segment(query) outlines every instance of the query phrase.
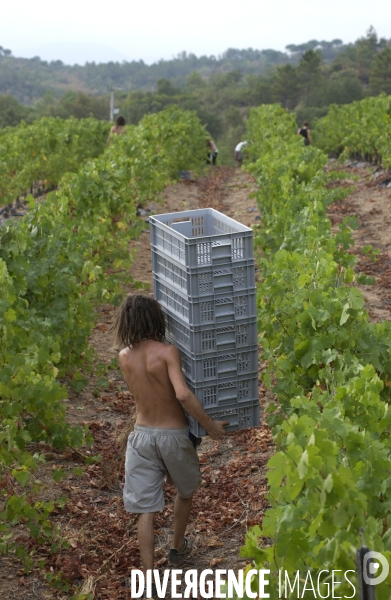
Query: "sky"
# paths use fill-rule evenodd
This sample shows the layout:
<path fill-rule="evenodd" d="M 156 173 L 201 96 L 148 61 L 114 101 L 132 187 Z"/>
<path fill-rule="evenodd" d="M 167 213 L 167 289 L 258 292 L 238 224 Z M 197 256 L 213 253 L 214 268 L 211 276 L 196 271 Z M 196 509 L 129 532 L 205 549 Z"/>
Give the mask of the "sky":
<path fill-rule="evenodd" d="M 372 24 L 379 37 L 391 38 L 391 0 L 268 0 L 230 0 L 198 0 L 191 3 L 180 0 L 118 0 L 112 3 L 99 0 L 67 0 L 61 3 L 48 0 L 2 0 L 0 7 L 0 45 L 11 50 L 14 56 L 28 57 L 39 56 L 45 60 L 61 60 L 67 64 L 83 64 L 87 61 L 104 62 L 111 60 L 142 60 L 149 64 L 162 59 L 169 60 L 184 51 L 198 55 L 219 56 L 228 48 L 244 48 L 284 50 L 286 45 L 303 43 L 313 39 L 330 41 L 337 38 L 348 44 L 363 36 Z"/>

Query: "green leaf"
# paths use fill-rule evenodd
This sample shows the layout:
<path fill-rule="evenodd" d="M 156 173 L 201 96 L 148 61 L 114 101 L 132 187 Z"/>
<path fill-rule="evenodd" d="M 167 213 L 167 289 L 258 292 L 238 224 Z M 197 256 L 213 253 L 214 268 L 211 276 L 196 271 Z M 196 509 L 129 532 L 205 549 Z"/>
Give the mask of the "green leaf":
<path fill-rule="evenodd" d="M 309 459 L 307 450 L 305 450 L 302 455 L 299 462 L 298 467 L 298 472 L 300 479 L 304 479 L 308 471 L 308 463 Z"/>
<path fill-rule="evenodd" d="M 52 477 L 56 483 L 60 483 L 61 480 L 66 478 L 68 476 L 63 468 L 59 468 L 52 471 Z"/>
<path fill-rule="evenodd" d="M 280 487 L 282 480 L 286 474 L 287 470 L 287 462 L 285 457 L 283 453 L 278 452 L 273 456 L 272 456 L 268 463 L 268 469 L 267 476 L 269 483 L 270 487 Z"/>
<path fill-rule="evenodd" d="M 18 483 L 24 487 L 27 485 L 30 479 L 30 474 L 26 467 L 24 467 L 20 469 L 14 469 L 12 472 L 13 477 L 15 478 Z"/>
<path fill-rule="evenodd" d="M 322 522 L 323 518 L 323 510 L 320 510 L 313 521 L 312 522 L 308 530 L 308 531 L 310 538 L 314 537 L 316 533 L 318 528 Z"/>
<path fill-rule="evenodd" d="M 9 322 L 11 322 L 15 321 L 17 317 L 16 314 L 15 310 L 11 308 L 9 308 L 4 314 L 5 319 Z"/>
<path fill-rule="evenodd" d="M 353 309 L 362 309 L 364 305 L 364 299 L 362 295 L 361 291 L 356 288 L 350 288 L 349 293 L 350 302 Z"/>
<path fill-rule="evenodd" d="M 295 347 L 295 356 L 297 359 L 301 359 L 306 353 L 308 350 L 310 346 L 310 341 L 308 340 L 303 340 L 296 346 Z"/>
<path fill-rule="evenodd" d="M 333 519 L 333 523 L 339 528 L 343 528 L 346 524 L 348 521 L 349 516 L 347 512 L 344 509 L 341 502 L 334 514 Z"/>
<path fill-rule="evenodd" d="M 350 315 L 347 311 L 351 308 L 350 307 L 349 303 L 346 303 L 343 308 L 342 313 L 340 319 L 339 325 L 341 325 L 345 324 L 350 317 Z"/>
<path fill-rule="evenodd" d="M 325 480 L 323 484 L 320 496 L 321 507 L 325 505 L 327 496 L 325 494 L 330 493 L 333 487 L 333 477 L 331 473 L 330 473 Z"/>

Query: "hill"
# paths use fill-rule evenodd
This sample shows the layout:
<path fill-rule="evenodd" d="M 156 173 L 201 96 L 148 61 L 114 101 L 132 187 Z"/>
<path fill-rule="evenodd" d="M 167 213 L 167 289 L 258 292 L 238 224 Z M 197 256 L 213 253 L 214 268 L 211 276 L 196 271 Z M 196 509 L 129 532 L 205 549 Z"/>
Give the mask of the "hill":
<path fill-rule="evenodd" d="M 150 91 L 154 89 L 159 79 L 164 78 L 170 81 L 175 87 L 184 87 L 188 76 L 195 71 L 207 80 L 213 75 L 239 69 L 243 75 L 254 74 L 266 76 L 270 70 L 284 64 L 296 65 L 306 50 L 320 49 L 324 62 L 329 62 L 348 47 L 340 39 L 329 42 L 313 40 L 300 45 L 288 45 L 286 53 L 271 49 L 259 50 L 248 48 L 243 50 L 231 48 L 218 57 L 212 56 L 198 56 L 184 52 L 171 60 L 162 60 L 149 66 L 142 61 L 98 63 L 88 62 L 83 66 L 77 65 L 69 66 L 59 60 L 49 62 L 36 57 L 29 59 L 14 57 L 11 51 L 0 47 L 0 93 L 13 96 L 22 104 L 31 105 L 43 95 L 47 89 L 51 89 L 59 97 L 65 90 L 70 89 L 90 94 L 100 95 L 106 93 L 108 87 L 115 87 L 127 92 L 137 90 Z"/>
<path fill-rule="evenodd" d="M 391 94 L 391 40 L 379 39 L 372 27 L 366 35 L 352 44 L 344 45 L 341 40 L 323 41 L 313 40 L 301 45 L 287 45 L 285 53 L 273 50 L 229 49 L 219 57 L 209 56 L 198 57 L 184 52 L 172 60 L 147 65 L 143 62 L 113 62 L 102 64 L 88 63 L 84 66 L 68 66 L 60 61 L 45 62 L 38 57 L 29 60 L 11 56 L 11 51 L 0 48 L 0 127 L 13 126 L 23 120 L 31 122 L 44 116 L 109 119 L 110 95 L 107 88 L 115 89 L 115 105 L 129 124 L 137 124 L 145 114 L 156 113 L 171 105 L 194 111 L 219 147 L 219 162 L 233 164 L 233 149 L 245 134 L 246 124 L 251 108 L 264 104 L 279 103 L 287 110 L 295 111 L 298 124 L 308 120 L 311 127 L 315 119 L 326 114 L 330 104 L 344 105 L 378 93 Z"/>

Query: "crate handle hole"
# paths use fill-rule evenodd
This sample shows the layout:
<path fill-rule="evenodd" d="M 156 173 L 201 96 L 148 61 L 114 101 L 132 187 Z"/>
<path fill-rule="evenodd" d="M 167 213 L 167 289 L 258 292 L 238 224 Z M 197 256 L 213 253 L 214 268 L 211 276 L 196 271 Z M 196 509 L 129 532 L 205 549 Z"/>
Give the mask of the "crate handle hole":
<path fill-rule="evenodd" d="M 175 218 L 177 219 L 173 219 L 172 221 L 173 225 L 175 223 L 182 223 L 182 222 L 186 223 L 190 223 L 190 219 L 188 218 Z"/>

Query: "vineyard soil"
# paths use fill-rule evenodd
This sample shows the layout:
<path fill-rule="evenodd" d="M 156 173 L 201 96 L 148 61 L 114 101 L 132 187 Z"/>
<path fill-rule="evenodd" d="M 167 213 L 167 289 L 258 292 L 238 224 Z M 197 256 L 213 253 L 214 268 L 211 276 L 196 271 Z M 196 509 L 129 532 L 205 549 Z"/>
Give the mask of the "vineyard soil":
<path fill-rule="evenodd" d="M 121 492 L 124 446 L 135 417 L 134 403 L 115 364 L 117 353 L 110 330 L 115 310 L 112 305 L 102 305 L 99 310 L 98 322 L 90 340 L 100 362 L 111 366 L 104 377 L 97 374 L 89 378 L 87 385 L 81 393 L 70 390 L 67 402 L 69 420 L 75 423 L 88 423 L 95 439 L 91 454 L 102 454 L 102 461 L 86 467 L 82 477 L 71 474 L 74 467 L 83 467 L 82 458 L 73 452 L 58 453 L 51 448 L 45 448 L 47 462 L 38 477 L 47 484 L 44 498 L 54 498 L 65 494 L 68 498 L 67 506 L 53 515 L 70 547 L 52 555 L 49 547 L 35 548 L 38 556 L 46 559 L 46 567 L 56 573 L 60 570 L 73 586 L 82 586 L 84 592 L 95 593 L 95 599 L 110 600 L 131 598 L 126 583 L 131 568 L 139 566 L 136 538 L 136 519 L 123 510 Z M 202 569 L 208 568 L 241 569 L 247 564 L 238 554 L 246 529 L 261 520 L 266 506 L 266 464 L 273 451 L 271 435 L 266 424 L 256 428 L 229 434 L 220 444 L 205 437 L 199 452 L 203 482 L 195 498 L 188 534 L 195 540 L 195 551 L 184 567 Z M 391 190 L 380 188 L 372 177 L 374 167 L 345 167 L 348 172 L 358 176 L 359 180 L 350 182 L 356 189 L 349 197 L 331 206 L 329 214 L 334 226 L 346 215 L 357 214 L 359 229 L 354 233 L 359 270 L 376 277 L 376 285 L 362 288 L 372 320 L 390 319 L 391 255 L 389 234 Z M 158 212 L 169 212 L 211 206 L 247 225 L 261 222 L 251 194 L 254 183 L 248 175 L 238 170 L 217 167 L 208 176 L 197 181 L 183 181 L 165 190 L 162 204 L 155 207 Z M 38 570 L 24 576 L 20 563 L 6 557 L 0 559 L 0 588 L 3 597 L 17 600 L 39 598 L 60 599 L 71 598 L 70 591 L 55 590 L 43 581 Z M 148 229 L 147 224 L 139 239 L 131 243 L 129 250 L 137 252 L 132 268 L 133 284 L 123 292 L 151 293 L 152 278 Z M 174 490 L 167 485 L 165 510 L 156 518 L 156 568 L 165 569 L 171 534 Z M 68 477 L 57 485 L 51 480 L 50 469 L 62 465 Z M 376 261 L 362 254 L 362 248 L 369 244 L 381 251 Z M 259 383 L 261 408 L 272 395 Z M 23 541 L 24 531 L 18 529 L 19 542 Z M 347 185 L 343 179 L 338 185 Z"/>
<path fill-rule="evenodd" d="M 356 271 L 375 278 L 375 285 L 355 285 L 360 288 L 364 296 L 368 313 L 371 321 L 376 322 L 383 320 L 390 320 L 391 316 L 390 302 L 391 298 L 391 240 L 390 236 L 391 214 L 391 189 L 380 185 L 382 181 L 389 179 L 389 172 L 380 170 L 371 165 L 362 163 L 349 163 L 344 169 L 347 175 L 352 177 L 336 183 L 355 186 L 354 192 L 345 199 L 330 206 L 328 214 L 335 227 L 345 216 L 356 215 L 358 227 L 353 233 L 355 245 L 351 250 L 357 257 Z M 380 251 L 377 257 L 374 252 L 365 254 L 365 247 L 370 245 L 376 251 Z"/>

